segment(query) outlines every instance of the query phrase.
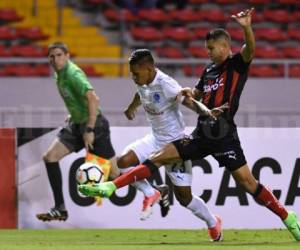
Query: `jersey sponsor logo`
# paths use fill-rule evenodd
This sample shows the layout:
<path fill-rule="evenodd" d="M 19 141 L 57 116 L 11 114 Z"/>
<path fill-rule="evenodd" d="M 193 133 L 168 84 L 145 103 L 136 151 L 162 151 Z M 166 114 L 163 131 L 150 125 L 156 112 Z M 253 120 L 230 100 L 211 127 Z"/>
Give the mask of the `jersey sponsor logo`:
<path fill-rule="evenodd" d="M 159 93 L 154 93 L 153 96 L 153 102 L 155 103 L 159 103 L 161 98 Z"/>
<path fill-rule="evenodd" d="M 216 91 L 219 87 L 224 85 L 224 78 L 216 78 L 215 83 L 211 85 L 207 84 L 204 85 L 203 90 L 204 88 L 204 93 L 208 93 L 212 91 Z"/>
<path fill-rule="evenodd" d="M 165 112 L 161 111 L 159 112 L 145 104 L 144 107 L 145 111 L 150 114 L 153 115 L 161 115 Z"/>

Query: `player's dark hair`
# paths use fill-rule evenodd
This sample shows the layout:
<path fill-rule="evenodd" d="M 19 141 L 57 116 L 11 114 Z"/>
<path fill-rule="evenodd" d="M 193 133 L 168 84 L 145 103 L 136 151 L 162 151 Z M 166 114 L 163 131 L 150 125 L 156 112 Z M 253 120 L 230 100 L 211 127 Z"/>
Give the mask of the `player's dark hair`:
<path fill-rule="evenodd" d="M 154 63 L 154 59 L 150 51 L 151 50 L 145 49 L 138 49 L 132 52 L 130 57 L 129 58 L 129 64 L 132 65 L 140 64 L 140 65 L 148 63 L 153 65 Z"/>
<path fill-rule="evenodd" d="M 57 48 L 62 50 L 65 54 L 69 53 L 69 51 L 68 47 L 65 43 L 61 42 L 55 42 L 51 44 L 48 47 L 48 53 L 49 55 L 50 51 Z"/>
<path fill-rule="evenodd" d="M 208 32 L 206 36 L 205 41 L 211 40 L 211 39 L 213 40 L 224 39 L 228 41 L 229 43 L 231 40 L 231 38 L 229 33 L 225 30 L 221 28 L 216 28 L 218 29 L 214 29 Z"/>

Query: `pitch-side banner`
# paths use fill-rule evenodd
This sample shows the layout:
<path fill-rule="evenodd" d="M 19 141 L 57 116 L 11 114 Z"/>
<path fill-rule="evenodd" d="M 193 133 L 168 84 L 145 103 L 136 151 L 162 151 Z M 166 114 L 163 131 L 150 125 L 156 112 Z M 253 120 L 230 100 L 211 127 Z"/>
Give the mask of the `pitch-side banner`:
<path fill-rule="evenodd" d="M 25 143 L 18 148 L 18 204 L 19 228 L 143 228 L 148 229 L 155 228 L 188 229 L 206 228 L 205 223 L 197 218 L 188 210 L 180 206 L 172 194 L 171 199 L 172 205 L 168 217 L 161 218 L 159 206 L 155 204 L 153 215 L 146 221 L 140 221 L 139 216 L 142 205 L 143 195 L 131 187 L 125 187 L 117 191 L 111 200 L 104 199 L 102 205 L 97 205 L 93 199 L 81 196 L 76 189 L 75 172 L 82 162 L 85 154 L 84 150 L 78 153 L 73 153 L 60 162 L 63 175 L 63 189 L 66 206 L 69 213 L 69 219 L 65 222 L 57 222 L 45 223 L 37 220 L 35 214 L 42 212 L 46 212 L 54 203 L 45 167 L 42 161 L 42 155 L 55 137 L 58 130 L 54 130 Z M 300 213 L 300 128 L 241 128 L 239 132 L 242 145 L 249 165 L 254 175 L 264 184 L 270 187 L 281 202 L 289 209 Z M 265 208 L 256 203 L 250 195 L 246 194 L 237 187 L 233 179 L 228 172 L 218 166 L 217 162 L 211 157 L 193 162 L 193 183 L 192 188 L 195 195 L 202 196 L 213 213 L 218 214 L 223 218 L 224 228 L 280 228 L 284 226 L 279 218 Z M 141 127 L 112 127 L 111 131 L 112 139 L 117 154 L 121 153 L 125 146 L 149 132 L 149 128 Z M 163 168 L 154 178 L 154 182 L 159 183 L 163 181 L 168 181 Z M 192 130 L 188 127 L 187 132 Z"/>

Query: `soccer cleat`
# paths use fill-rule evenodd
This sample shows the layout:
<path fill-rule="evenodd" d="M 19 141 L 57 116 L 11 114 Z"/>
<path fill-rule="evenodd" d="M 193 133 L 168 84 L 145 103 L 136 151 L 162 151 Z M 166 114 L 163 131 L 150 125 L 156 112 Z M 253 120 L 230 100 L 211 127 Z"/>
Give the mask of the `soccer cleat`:
<path fill-rule="evenodd" d="M 162 184 L 164 185 L 154 186 L 160 193 L 161 194 L 161 198 L 159 202 L 160 207 L 161 211 L 161 215 L 162 217 L 166 217 L 168 213 L 170 208 L 169 193 L 169 189 L 168 185 Z"/>
<path fill-rule="evenodd" d="M 45 222 L 46 221 L 52 221 L 56 220 L 61 221 L 66 221 L 68 217 L 68 212 L 65 210 L 61 210 L 54 207 L 55 208 L 51 208 L 49 212 L 45 213 L 38 214 L 36 215 L 37 219 L 38 219 Z"/>
<path fill-rule="evenodd" d="M 284 220 L 283 221 L 283 222 L 287 228 L 293 236 L 294 237 L 296 241 L 300 241 L 300 223 L 295 212 L 291 211 L 288 212 L 288 217 Z"/>
<path fill-rule="evenodd" d="M 211 239 L 211 241 L 221 241 L 222 239 L 222 230 L 221 225 L 222 227 L 222 222 L 221 218 L 217 215 L 215 215 L 215 216 L 217 220 L 217 222 L 215 226 L 211 228 L 208 228 L 208 233 Z"/>
<path fill-rule="evenodd" d="M 103 182 L 105 183 L 95 184 L 91 184 L 93 185 L 88 184 L 78 185 L 78 190 L 83 194 L 87 196 L 91 196 L 93 197 L 98 196 L 108 198 L 112 195 L 117 188 L 113 182 Z"/>
<path fill-rule="evenodd" d="M 154 195 L 149 197 L 145 197 L 143 201 L 143 205 L 142 210 L 140 215 L 140 219 L 143 220 L 147 220 L 145 219 L 149 218 L 152 213 L 152 206 L 160 200 L 161 196 L 160 192 L 157 190 L 156 189 Z"/>

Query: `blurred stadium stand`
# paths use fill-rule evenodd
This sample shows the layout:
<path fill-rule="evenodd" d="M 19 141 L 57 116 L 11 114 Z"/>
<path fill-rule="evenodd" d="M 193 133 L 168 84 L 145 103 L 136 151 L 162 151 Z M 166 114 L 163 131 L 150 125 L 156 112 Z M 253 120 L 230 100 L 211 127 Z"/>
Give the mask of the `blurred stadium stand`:
<path fill-rule="evenodd" d="M 232 36 L 232 43 L 233 51 L 237 51 L 243 43 L 243 33 L 236 23 L 230 20 L 230 16 L 243 9 L 255 6 L 256 10 L 253 19 L 253 26 L 257 41 L 256 56 L 250 71 L 250 76 L 257 77 L 299 77 L 300 53 L 299 45 L 300 37 L 300 6 L 298 0 L 249 0 L 245 1 L 229 0 L 186 0 L 185 8 L 178 9 L 172 2 L 165 4 L 163 9 L 156 8 L 150 9 L 140 9 L 136 14 L 127 9 L 122 9 L 118 4 L 122 1 L 110 0 L 49 0 L 45 1 L 31 0 L 21 0 L 17 1 L 4 0 L 0 1 L 0 76 L 48 76 L 50 71 L 47 67 L 47 44 L 58 40 L 63 41 L 69 45 L 74 60 L 79 63 L 88 75 L 100 77 L 128 76 L 127 57 L 132 49 L 145 47 L 150 49 L 155 53 L 159 67 L 176 77 L 187 76 L 199 76 L 207 60 L 203 40 L 206 34 L 211 28 L 220 27 L 226 28 Z"/>

